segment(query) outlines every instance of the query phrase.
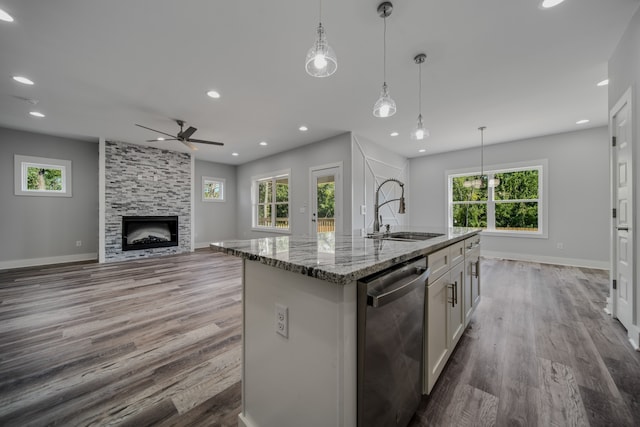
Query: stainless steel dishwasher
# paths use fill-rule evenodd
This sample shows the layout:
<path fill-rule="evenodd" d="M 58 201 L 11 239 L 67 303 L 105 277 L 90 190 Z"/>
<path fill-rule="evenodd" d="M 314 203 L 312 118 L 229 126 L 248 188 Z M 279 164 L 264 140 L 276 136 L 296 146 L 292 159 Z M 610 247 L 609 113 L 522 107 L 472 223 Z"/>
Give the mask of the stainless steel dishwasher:
<path fill-rule="evenodd" d="M 420 402 L 422 394 L 422 351 L 424 320 L 424 299 L 426 282 L 430 272 L 426 265 L 426 258 L 422 257 L 401 264 L 361 280 L 358 283 L 358 427 L 375 427 L 406 426 L 415 412 Z"/>

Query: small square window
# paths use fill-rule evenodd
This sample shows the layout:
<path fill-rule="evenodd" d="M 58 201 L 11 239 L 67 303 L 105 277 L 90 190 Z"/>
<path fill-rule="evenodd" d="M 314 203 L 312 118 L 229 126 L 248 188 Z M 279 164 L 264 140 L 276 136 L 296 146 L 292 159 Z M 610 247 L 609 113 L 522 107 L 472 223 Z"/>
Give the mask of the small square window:
<path fill-rule="evenodd" d="M 71 162 L 72 161 L 19 155 L 14 155 L 14 195 L 37 196 L 47 196 L 72 197 Z"/>
<path fill-rule="evenodd" d="M 221 178 L 208 177 L 202 176 L 202 201 L 207 202 L 225 202 L 225 179 Z"/>

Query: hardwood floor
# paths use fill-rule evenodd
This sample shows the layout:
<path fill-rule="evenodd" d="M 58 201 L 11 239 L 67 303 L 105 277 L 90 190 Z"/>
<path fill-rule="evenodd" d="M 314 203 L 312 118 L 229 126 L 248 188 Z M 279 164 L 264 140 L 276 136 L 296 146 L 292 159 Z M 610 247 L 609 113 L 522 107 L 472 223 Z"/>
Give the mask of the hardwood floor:
<path fill-rule="evenodd" d="M 204 250 L 185 255 L 102 265 L 82 264 L 0 271 L 0 426 L 85 425 L 236 426 L 240 403 L 241 298 L 241 265 L 240 260 Z M 482 301 L 430 397 L 424 398 L 411 426 L 515 425 L 528 426 L 627 426 L 640 425 L 640 355 L 629 347 L 624 329 L 602 311 L 607 292 L 608 275 L 605 271 L 498 260 L 482 260 Z"/>
<path fill-rule="evenodd" d="M 130 425 L 195 426 L 236 425 L 240 402 L 241 302 L 241 260 L 206 251 L 193 254 L 103 265 L 91 264 L 14 270 L 0 273 L 0 426 L 39 425 Z"/>

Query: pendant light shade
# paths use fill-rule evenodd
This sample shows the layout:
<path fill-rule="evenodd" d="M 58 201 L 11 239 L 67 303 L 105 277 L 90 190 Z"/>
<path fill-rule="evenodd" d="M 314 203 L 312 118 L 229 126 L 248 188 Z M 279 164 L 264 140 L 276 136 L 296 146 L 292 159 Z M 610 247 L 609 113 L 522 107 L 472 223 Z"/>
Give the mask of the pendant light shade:
<path fill-rule="evenodd" d="M 383 118 L 393 116 L 396 112 L 396 102 L 390 97 L 386 80 L 386 19 L 391 13 L 393 9 L 393 6 L 391 2 L 383 2 L 378 6 L 377 11 L 384 21 L 383 46 L 383 84 L 381 93 L 379 98 L 374 105 L 373 112 L 374 116 Z"/>
<path fill-rule="evenodd" d="M 422 53 L 415 56 L 414 59 L 415 63 L 419 65 L 419 92 L 418 99 L 419 109 L 418 107 L 419 112 L 416 127 L 411 134 L 412 139 L 420 141 L 430 136 L 429 130 L 424 127 L 423 120 L 421 112 L 421 91 L 422 87 L 421 80 L 421 70 L 422 64 L 426 59 L 426 54 Z"/>
<path fill-rule="evenodd" d="M 335 73 L 337 69 L 337 58 L 335 53 L 327 41 L 324 28 L 321 21 L 321 2 L 320 0 L 319 15 L 320 15 L 316 38 L 314 43 L 307 53 L 305 64 L 305 68 L 308 74 L 314 77 L 328 77 Z"/>
<path fill-rule="evenodd" d="M 388 88 L 386 82 L 383 85 L 381 93 L 379 98 L 376 102 L 374 106 L 373 112 L 374 116 L 383 118 L 385 117 L 389 117 L 395 114 L 396 110 L 396 104 L 394 100 L 389 96 L 388 92 Z"/>

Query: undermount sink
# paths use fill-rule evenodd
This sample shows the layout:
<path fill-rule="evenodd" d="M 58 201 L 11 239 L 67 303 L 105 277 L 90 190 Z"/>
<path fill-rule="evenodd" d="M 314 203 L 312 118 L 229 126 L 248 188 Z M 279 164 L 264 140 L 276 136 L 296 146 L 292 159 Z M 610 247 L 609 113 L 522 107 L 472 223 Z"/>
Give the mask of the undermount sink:
<path fill-rule="evenodd" d="M 367 238 L 387 240 L 400 241 L 406 241 L 410 242 L 417 241 L 421 241 L 443 236 L 443 234 L 437 233 L 416 232 L 406 231 L 397 231 L 399 232 L 384 233 L 368 234 Z"/>

